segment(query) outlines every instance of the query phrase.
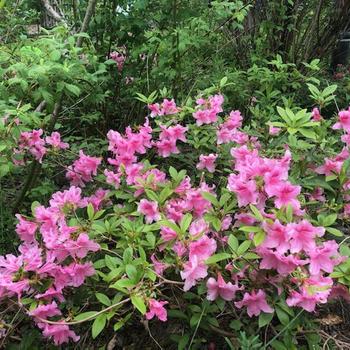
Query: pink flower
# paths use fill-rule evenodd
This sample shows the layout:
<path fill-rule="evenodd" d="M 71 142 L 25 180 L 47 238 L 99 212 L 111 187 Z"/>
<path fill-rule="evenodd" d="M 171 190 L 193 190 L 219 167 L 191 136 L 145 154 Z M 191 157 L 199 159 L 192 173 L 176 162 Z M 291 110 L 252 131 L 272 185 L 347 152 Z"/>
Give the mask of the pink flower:
<path fill-rule="evenodd" d="M 150 201 L 146 199 L 141 199 L 141 200 L 138 206 L 138 210 L 141 214 L 145 215 L 146 221 L 149 224 L 155 221 L 159 221 L 161 217 L 159 212 L 158 209 L 158 203 L 153 201 Z"/>
<path fill-rule="evenodd" d="M 172 154 L 176 154 L 180 153 L 180 152 L 176 146 L 176 141 L 172 140 L 165 139 L 154 143 L 155 146 L 157 147 L 159 155 L 160 155 L 165 158 L 170 156 Z"/>
<path fill-rule="evenodd" d="M 48 338 L 53 338 L 54 342 L 56 346 L 69 342 L 70 337 L 74 342 L 76 342 L 81 338 L 72 331 L 70 330 L 68 326 L 64 324 L 60 325 L 45 324 L 43 331 L 43 335 Z"/>
<path fill-rule="evenodd" d="M 152 254 L 151 256 L 151 260 L 153 264 L 154 270 L 157 274 L 162 275 L 163 275 L 164 270 L 169 266 L 168 264 L 158 261 L 155 255 L 156 254 Z"/>
<path fill-rule="evenodd" d="M 323 243 L 323 245 L 315 248 L 309 252 L 310 260 L 310 273 L 313 275 L 318 275 L 322 271 L 329 273 L 333 272 L 334 266 L 338 265 L 343 259 L 339 256 L 338 251 L 339 245 L 334 241 L 327 241 Z"/>
<path fill-rule="evenodd" d="M 168 303 L 167 301 L 158 301 L 154 299 L 150 299 L 149 302 L 149 312 L 146 313 L 146 317 L 148 321 L 149 320 L 153 318 L 155 316 L 161 321 L 166 322 L 167 320 L 167 312 L 163 305 L 169 304 Z"/>
<path fill-rule="evenodd" d="M 280 275 L 285 276 L 289 274 L 295 270 L 299 266 L 305 265 L 309 261 L 305 260 L 301 260 L 297 257 L 292 255 L 285 256 L 285 255 L 273 250 L 264 248 L 260 246 L 256 251 L 262 258 L 260 265 L 260 269 L 276 269 Z"/>
<path fill-rule="evenodd" d="M 343 161 L 337 161 L 327 158 L 325 158 L 325 162 L 324 165 L 321 166 L 316 168 L 315 171 L 315 172 L 319 174 L 323 174 L 327 176 L 329 176 L 333 174 L 339 174 L 342 167 Z"/>
<path fill-rule="evenodd" d="M 288 227 L 289 232 L 291 241 L 290 242 L 291 247 L 290 249 L 292 253 L 298 253 L 303 250 L 307 252 L 310 252 L 314 250 L 316 246 L 315 242 L 315 238 L 323 236 L 325 232 L 325 229 L 321 227 L 315 227 L 306 220 L 302 220 L 302 221 L 296 224 L 289 224 Z"/>
<path fill-rule="evenodd" d="M 74 162 L 72 166 L 68 167 L 68 171 L 65 176 L 70 180 L 71 184 L 76 186 L 85 187 L 85 183 L 91 181 L 93 175 L 96 176 L 97 174 L 97 169 L 100 164 L 102 159 L 85 155 L 81 149 L 79 152 L 79 159 Z"/>
<path fill-rule="evenodd" d="M 198 240 L 190 243 L 189 248 L 189 255 L 190 261 L 192 257 L 196 256 L 198 260 L 204 260 L 210 257 L 216 251 L 217 245 L 215 240 L 205 235 Z"/>
<path fill-rule="evenodd" d="M 254 180 L 243 180 L 239 175 L 231 174 L 228 179 L 228 189 L 233 192 L 237 195 L 238 205 L 240 207 L 245 206 L 249 204 L 257 204 L 258 195 L 257 188 L 256 184 Z"/>
<path fill-rule="evenodd" d="M 69 189 L 62 192 L 57 192 L 52 195 L 52 199 L 50 201 L 50 205 L 52 208 L 56 208 L 63 212 L 68 211 L 76 210 L 77 208 L 82 206 L 81 197 L 81 188 L 76 187 L 72 185 Z"/>
<path fill-rule="evenodd" d="M 111 185 L 112 185 L 117 189 L 119 188 L 121 180 L 121 173 L 115 173 L 112 171 L 110 171 L 107 169 L 104 170 L 104 174 L 106 177 L 106 182 Z"/>
<path fill-rule="evenodd" d="M 322 117 L 318 108 L 316 106 L 314 109 L 313 107 L 312 114 L 312 121 L 317 122 L 321 121 Z"/>
<path fill-rule="evenodd" d="M 189 228 L 189 233 L 193 236 L 201 235 L 204 234 L 208 233 L 209 229 L 209 224 L 202 218 L 192 222 Z"/>
<path fill-rule="evenodd" d="M 213 173 L 215 170 L 215 164 L 214 164 L 218 156 L 217 154 L 211 154 L 207 155 L 200 155 L 199 159 L 200 161 L 196 166 L 198 170 L 206 169 L 210 172 Z"/>
<path fill-rule="evenodd" d="M 61 311 L 59 310 L 57 305 L 55 301 L 54 300 L 51 304 L 41 305 L 40 305 L 35 309 L 30 312 L 30 316 L 33 316 L 39 319 L 38 321 L 38 322 L 42 322 L 40 319 L 47 319 L 54 316 L 61 315 Z"/>
<path fill-rule="evenodd" d="M 45 142 L 41 137 L 43 133 L 43 129 L 38 129 L 40 130 L 34 130 L 30 132 L 21 132 L 19 140 L 19 150 L 20 152 L 29 151 L 39 163 L 41 163 L 43 158 L 47 151 L 47 149 L 43 146 L 45 146 Z"/>
<path fill-rule="evenodd" d="M 267 304 L 265 292 L 263 290 L 259 289 L 257 293 L 253 290 L 250 295 L 249 293 L 244 293 L 244 295 L 243 300 L 239 302 L 235 302 L 235 306 L 238 308 L 242 308 L 244 306 L 248 307 L 247 308 L 247 312 L 249 316 L 250 317 L 254 316 L 258 316 L 261 312 L 262 311 L 266 313 L 272 313 L 274 310 Z"/>
<path fill-rule="evenodd" d="M 337 123 L 333 125 L 333 129 L 339 129 L 343 128 L 348 134 L 350 131 L 350 110 L 343 110 L 339 112 L 338 115 L 339 118 Z"/>
<path fill-rule="evenodd" d="M 218 276 L 216 281 L 213 277 L 209 278 L 206 285 L 208 290 L 207 299 L 213 301 L 219 296 L 223 299 L 227 301 L 232 301 L 235 297 L 236 291 L 241 289 L 236 285 L 234 285 L 230 282 L 226 283 L 220 273 L 218 273 Z"/>
<path fill-rule="evenodd" d="M 45 139 L 46 143 L 50 145 L 54 148 L 59 149 L 65 149 L 69 148 L 69 144 L 67 143 L 61 142 L 61 137 L 60 133 L 56 132 L 53 132 L 51 135 L 46 137 Z"/>
<path fill-rule="evenodd" d="M 20 221 L 19 222 L 16 226 L 16 232 L 22 241 L 29 243 L 33 242 L 35 239 L 35 233 L 38 227 L 36 223 L 29 221 L 23 218 L 23 216 L 19 214 L 16 214 L 16 218 Z"/>
<path fill-rule="evenodd" d="M 177 238 L 177 233 L 175 231 L 168 227 L 162 226 L 160 232 L 160 234 L 164 242 L 167 242 Z"/>
<path fill-rule="evenodd" d="M 173 247 L 174 248 L 172 248 L 175 253 L 176 253 L 178 257 L 182 257 L 185 253 L 186 255 L 187 250 L 185 246 L 180 242 L 176 242 Z"/>
<path fill-rule="evenodd" d="M 62 270 L 63 272 L 68 274 L 70 278 L 69 285 L 74 287 L 78 287 L 84 283 L 86 277 L 92 276 L 96 273 L 91 262 L 86 262 L 88 263 L 81 264 L 73 263 L 66 267 Z"/>
<path fill-rule="evenodd" d="M 66 241 L 64 245 L 65 248 L 73 258 L 75 257 L 82 258 L 86 257 L 87 253 L 91 251 L 91 252 L 95 252 L 99 250 L 100 246 L 96 243 L 94 241 L 90 240 L 87 234 L 85 233 L 81 233 L 76 241 L 70 240 Z"/>
<path fill-rule="evenodd" d="M 269 128 L 269 134 L 272 135 L 278 135 L 280 133 L 281 129 L 282 128 L 273 127 L 275 126 L 270 125 Z"/>
<path fill-rule="evenodd" d="M 300 186 L 295 186 L 289 183 L 289 182 L 285 182 L 275 186 L 271 192 L 271 194 L 275 196 L 276 197 L 275 202 L 275 204 L 277 208 L 281 208 L 282 206 L 286 206 L 289 204 L 291 204 L 293 208 L 299 208 L 300 204 L 298 200 L 297 201 L 297 196 L 300 194 L 301 188 Z"/>
<path fill-rule="evenodd" d="M 191 289 L 191 287 L 195 286 L 197 280 L 205 278 L 207 275 L 207 266 L 203 261 L 199 261 L 198 257 L 195 255 L 190 258 L 190 259 L 184 266 L 184 270 L 180 272 L 181 277 L 184 281 L 185 279 L 184 291 L 187 291 Z"/>
<path fill-rule="evenodd" d="M 273 224 L 269 225 L 269 224 L 264 223 L 264 228 L 267 233 L 267 235 L 264 242 L 262 246 L 268 248 L 276 248 L 279 253 L 283 253 L 287 251 L 288 250 L 290 246 L 289 241 L 289 237 L 287 229 L 284 225 L 281 224 L 279 220 L 276 220 Z"/>

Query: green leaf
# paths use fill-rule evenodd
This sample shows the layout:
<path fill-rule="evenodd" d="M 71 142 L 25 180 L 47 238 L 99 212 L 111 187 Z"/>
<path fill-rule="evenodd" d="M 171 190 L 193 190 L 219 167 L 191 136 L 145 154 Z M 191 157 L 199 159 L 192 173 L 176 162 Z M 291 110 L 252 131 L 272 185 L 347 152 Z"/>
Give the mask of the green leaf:
<path fill-rule="evenodd" d="M 307 138 L 313 139 L 317 139 L 315 138 L 317 137 L 315 132 L 306 128 L 301 128 L 297 130 L 301 133 L 301 134 Z"/>
<path fill-rule="evenodd" d="M 208 265 L 213 264 L 218 262 L 232 257 L 232 255 L 228 253 L 218 253 L 208 258 L 205 262 Z"/>
<path fill-rule="evenodd" d="M 157 195 L 154 191 L 147 189 L 145 191 L 148 198 L 152 200 L 153 201 L 158 202 L 159 200 L 158 196 Z"/>
<path fill-rule="evenodd" d="M 98 300 L 104 305 L 106 306 L 110 306 L 111 304 L 111 302 L 109 298 L 104 294 L 100 293 L 96 293 L 95 295 Z"/>
<path fill-rule="evenodd" d="M 245 232 L 250 232 L 248 233 L 255 232 L 260 232 L 263 230 L 259 227 L 255 226 L 243 226 L 238 228 L 240 229 L 238 230 Z"/>
<path fill-rule="evenodd" d="M 238 239 L 232 234 L 230 234 L 228 239 L 228 243 L 231 249 L 235 252 L 237 251 L 239 244 Z"/>
<path fill-rule="evenodd" d="M 252 211 L 254 216 L 257 220 L 262 221 L 264 220 L 264 218 L 260 212 L 254 205 L 250 204 L 249 206 L 251 210 Z"/>
<path fill-rule="evenodd" d="M 253 241 L 255 245 L 255 246 L 259 246 L 265 239 L 266 234 L 262 229 L 259 233 L 258 231 L 254 236 Z"/>
<path fill-rule="evenodd" d="M 94 339 L 102 332 L 106 325 L 107 317 L 106 319 L 106 314 L 100 314 L 94 321 L 92 327 L 92 338 Z"/>
<path fill-rule="evenodd" d="M 143 298 L 137 295 L 132 295 L 131 298 L 132 303 L 140 312 L 143 316 L 146 312 L 146 306 L 144 302 Z"/>
<path fill-rule="evenodd" d="M 289 322 L 289 316 L 287 312 L 282 309 L 279 305 L 276 305 L 276 313 L 279 320 L 283 325 L 287 325 Z"/>
<path fill-rule="evenodd" d="M 211 203 L 216 207 L 220 207 L 219 201 L 217 199 L 214 195 L 208 192 L 201 192 L 202 197 L 207 200 Z"/>
<path fill-rule="evenodd" d="M 220 80 L 220 87 L 224 87 L 227 82 L 228 78 L 226 76 L 224 77 Z"/>
<path fill-rule="evenodd" d="M 61 57 L 61 52 L 58 50 L 53 50 L 50 54 L 50 59 L 53 61 L 58 61 Z"/>
<path fill-rule="evenodd" d="M 122 291 L 125 292 L 125 288 L 131 288 L 135 286 L 135 282 L 125 278 L 119 280 L 110 286 L 110 288 L 114 288 Z"/>
<path fill-rule="evenodd" d="M 344 234 L 343 232 L 337 229 L 330 227 L 326 227 L 326 231 L 333 235 L 338 237 L 342 237 Z"/>
<path fill-rule="evenodd" d="M 336 221 L 338 217 L 337 213 L 332 213 L 334 214 L 331 214 L 325 217 L 322 217 L 321 221 L 320 222 L 321 225 L 324 226 L 329 226 L 333 225 Z"/>
<path fill-rule="evenodd" d="M 78 97 L 80 95 L 81 91 L 79 87 L 75 85 L 66 83 L 65 86 L 66 89 L 71 93 Z"/>
<path fill-rule="evenodd" d="M 180 223 L 180 227 L 183 232 L 186 232 L 190 225 L 192 221 L 192 215 L 188 213 L 186 214 L 185 214 Z"/>
<path fill-rule="evenodd" d="M 87 211 L 88 217 L 89 220 L 93 220 L 94 216 L 94 208 L 92 204 L 90 202 L 87 207 Z"/>
<path fill-rule="evenodd" d="M 240 244 L 240 245 L 237 250 L 237 254 L 238 256 L 242 256 L 249 248 L 251 245 L 251 241 L 249 240 L 247 240 Z"/>
<path fill-rule="evenodd" d="M 275 313 L 261 313 L 258 320 L 259 328 L 261 328 L 265 326 L 270 323 L 273 318 L 274 314 Z"/>
<path fill-rule="evenodd" d="M 87 311 L 89 312 L 85 312 L 78 315 L 74 317 L 74 321 L 79 321 L 84 320 L 93 316 L 97 314 L 99 312 L 97 311 Z"/>
<path fill-rule="evenodd" d="M 135 266 L 130 264 L 127 264 L 125 268 L 126 273 L 130 280 L 135 281 L 137 281 L 138 275 L 138 274 L 137 270 Z"/>

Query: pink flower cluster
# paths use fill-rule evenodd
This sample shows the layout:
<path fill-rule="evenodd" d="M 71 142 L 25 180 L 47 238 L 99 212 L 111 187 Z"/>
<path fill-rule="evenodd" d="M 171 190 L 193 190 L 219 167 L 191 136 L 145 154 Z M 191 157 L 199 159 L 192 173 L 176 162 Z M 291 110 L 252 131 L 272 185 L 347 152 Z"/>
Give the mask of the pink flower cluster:
<path fill-rule="evenodd" d="M 157 103 L 153 104 L 149 104 L 148 107 L 151 112 L 150 116 L 153 118 L 157 116 L 163 116 L 176 114 L 180 111 L 175 102 L 174 99 L 169 100 L 165 98 L 161 104 Z"/>
<path fill-rule="evenodd" d="M 20 136 L 18 144 L 18 149 L 14 151 L 17 154 L 24 154 L 28 152 L 39 162 L 41 163 L 43 158 L 47 152 L 45 145 L 49 145 L 56 150 L 69 148 L 68 144 L 61 141 L 61 137 L 58 132 L 54 132 L 49 136 L 42 138 L 43 130 L 39 129 L 28 132 L 22 132 Z"/>
<path fill-rule="evenodd" d="M 83 150 L 79 150 L 79 158 L 74 162 L 72 166 L 69 166 L 66 175 L 67 179 L 70 181 L 71 185 L 85 187 L 85 183 L 92 181 L 92 176 L 96 176 L 98 167 L 101 163 L 101 158 L 94 157 L 88 156 L 84 154 Z"/>
<path fill-rule="evenodd" d="M 126 60 L 125 47 L 121 48 L 117 51 L 114 51 L 109 54 L 109 58 L 115 61 L 117 65 L 118 71 L 120 72 L 123 70 L 124 64 Z"/>
<path fill-rule="evenodd" d="M 276 208 L 291 205 L 295 213 L 300 215 L 304 213 L 300 210 L 300 203 L 297 197 L 300 193 L 301 187 L 291 184 L 288 180 L 288 174 L 291 157 L 289 150 L 286 151 L 284 156 L 280 159 L 270 159 L 260 157 L 257 150 L 251 150 L 246 146 L 236 147 L 231 149 L 231 154 L 235 160 L 234 165 L 234 169 L 237 173 L 231 174 L 228 179 L 228 189 L 236 194 L 239 208 L 251 204 L 256 205 L 259 209 L 264 210 L 267 199 L 273 199 Z"/>
<path fill-rule="evenodd" d="M 162 131 L 159 136 L 159 141 L 151 143 L 158 149 L 158 154 L 163 157 L 167 157 L 173 154 L 177 154 L 180 152 L 175 144 L 179 140 L 183 142 L 187 142 L 186 138 L 185 133 L 188 129 L 187 127 L 184 127 L 177 123 L 175 126 L 166 127 L 161 125 L 160 127 Z"/>
<path fill-rule="evenodd" d="M 193 116 L 196 120 L 197 125 L 200 126 L 204 124 L 209 124 L 217 122 L 218 118 L 218 114 L 223 111 L 222 106 L 225 98 L 221 95 L 213 95 L 215 96 L 210 96 L 207 100 L 202 98 L 197 99 L 197 110 L 193 114 Z"/>
<path fill-rule="evenodd" d="M 45 323 L 50 317 L 62 315 L 57 305 L 65 300 L 63 293 L 65 288 L 81 286 L 87 277 L 91 276 L 95 273 L 92 263 L 81 261 L 91 252 L 96 252 L 100 248 L 98 244 L 91 240 L 81 227 L 68 225 L 69 217 L 74 216 L 75 210 L 86 206 L 85 198 L 81 198 L 81 188 L 72 187 L 67 190 L 55 193 L 50 201 L 50 207 L 39 206 L 35 208 L 34 219 L 29 219 L 17 214 L 18 222 L 16 231 L 22 242 L 19 248 L 20 255 L 16 256 L 11 254 L 0 256 L 0 298 L 17 296 L 19 303 L 23 297 L 31 295 L 38 301 L 38 306 L 30 313 L 45 336 L 52 337 L 56 345 L 67 342 L 70 337 L 75 341 L 79 339 L 62 320 L 61 325 Z M 42 286 L 46 286 L 46 290 L 42 292 Z"/>

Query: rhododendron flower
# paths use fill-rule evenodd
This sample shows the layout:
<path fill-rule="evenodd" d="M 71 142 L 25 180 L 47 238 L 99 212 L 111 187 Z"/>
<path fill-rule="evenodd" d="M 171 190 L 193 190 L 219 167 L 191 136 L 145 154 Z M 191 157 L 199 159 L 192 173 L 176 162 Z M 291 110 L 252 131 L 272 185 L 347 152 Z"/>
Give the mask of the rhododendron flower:
<path fill-rule="evenodd" d="M 44 319 L 44 320 L 50 317 L 61 315 L 61 311 L 59 310 L 57 305 L 55 301 L 54 300 L 51 304 L 41 305 L 40 305 L 35 309 L 29 312 L 30 315 L 35 317 L 38 318 L 38 322 L 43 322 L 39 319 Z"/>
<path fill-rule="evenodd" d="M 195 286 L 197 280 L 205 278 L 207 275 L 207 266 L 204 262 L 199 260 L 197 256 L 198 255 L 193 255 L 190 259 L 185 265 L 184 263 L 184 270 L 180 272 L 181 277 L 184 281 L 185 279 L 184 291 L 187 291 L 191 289 L 191 287 Z"/>
<path fill-rule="evenodd" d="M 302 221 L 296 224 L 288 224 L 288 228 L 290 235 L 291 240 L 290 241 L 291 248 L 290 249 L 292 253 L 297 253 L 303 250 L 307 252 L 311 251 L 316 247 L 315 238 L 323 236 L 325 232 L 325 229 L 321 227 L 315 227 L 306 220 L 302 220 Z"/>
<path fill-rule="evenodd" d="M 258 247 L 257 252 L 262 258 L 260 265 L 260 269 L 276 269 L 279 274 L 283 276 L 287 275 L 294 271 L 298 267 L 307 264 L 308 260 L 302 260 L 295 256 L 291 255 L 285 256 L 285 255 L 273 250 L 264 248 L 262 247 Z"/>
<path fill-rule="evenodd" d="M 154 299 L 150 299 L 149 302 L 149 310 L 146 314 L 147 321 L 153 318 L 155 316 L 161 321 L 166 322 L 167 320 L 167 312 L 165 308 L 163 306 L 169 303 L 166 301 L 158 301 Z"/>
<path fill-rule="evenodd" d="M 322 188 L 318 187 L 313 191 L 313 192 L 309 194 L 309 200 L 311 201 L 315 201 L 324 202 L 326 201 L 326 197 L 322 194 L 324 194 L 324 190 Z"/>
<path fill-rule="evenodd" d="M 165 98 L 160 106 L 158 103 L 153 104 L 149 104 L 148 107 L 151 111 L 151 117 L 175 114 L 179 112 L 179 110 L 176 105 L 174 99 L 169 100 Z"/>
<path fill-rule="evenodd" d="M 348 134 L 350 131 L 350 109 L 348 110 L 343 110 L 338 113 L 338 116 L 339 118 L 337 123 L 333 125 L 333 129 L 344 129 Z"/>
<path fill-rule="evenodd" d="M 117 65 L 118 70 L 120 73 L 123 69 L 123 68 L 126 58 L 126 56 L 124 52 L 121 52 L 126 50 L 125 49 L 124 46 L 120 52 L 119 51 L 115 51 L 111 52 L 110 51 L 109 58 L 115 61 Z"/>
<path fill-rule="evenodd" d="M 42 128 L 38 130 L 33 130 L 30 132 L 21 132 L 19 140 L 19 150 L 21 153 L 27 150 L 30 152 L 39 163 L 42 163 L 42 160 L 47 151 L 45 147 L 45 141 L 41 137 L 43 133 L 43 132 Z"/>
<path fill-rule="evenodd" d="M 339 245 L 334 241 L 325 241 L 322 246 L 319 246 L 312 250 L 308 253 L 310 257 L 310 273 L 313 275 L 318 275 L 321 270 L 325 272 L 329 273 L 333 272 L 334 266 L 338 265 L 343 259 L 339 255 L 338 251 Z"/>
<path fill-rule="evenodd" d="M 232 223 L 232 217 L 228 215 L 224 217 L 221 223 L 221 226 L 220 231 L 225 231 L 229 229 Z"/>
<path fill-rule="evenodd" d="M 74 162 L 72 166 L 68 167 L 68 171 L 66 176 L 70 181 L 72 185 L 76 186 L 85 187 L 85 183 L 91 181 L 93 175 L 97 176 L 97 169 L 100 164 L 102 159 L 85 155 L 81 149 L 79 152 L 79 159 Z"/>
<path fill-rule="evenodd" d="M 235 174 L 230 174 L 228 180 L 228 189 L 236 194 L 238 202 L 239 207 L 245 206 L 249 204 L 257 204 L 258 195 L 257 188 L 256 184 L 254 180 L 245 181 Z"/>
<path fill-rule="evenodd" d="M 215 240 L 205 235 L 196 241 L 191 242 L 189 246 L 189 255 L 190 259 L 195 256 L 200 260 L 204 260 L 208 258 L 216 251 L 217 245 Z"/>
<path fill-rule="evenodd" d="M 49 324 L 45 324 L 43 331 L 43 335 L 48 338 L 53 338 L 53 340 L 56 346 L 69 342 L 69 339 L 71 339 L 75 342 L 79 341 L 80 337 L 75 334 L 72 330 L 70 330 L 68 326 L 64 324 L 60 325 L 54 324 L 55 325 Z"/>
<path fill-rule="evenodd" d="M 138 210 L 141 214 L 145 215 L 146 221 L 148 224 L 153 222 L 156 221 L 160 220 L 161 216 L 158 210 L 158 203 L 153 201 L 150 201 L 146 199 L 141 199 L 141 200 L 138 206 Z"/>
<path fill-rule="evenodd" d="M 163 240 L 166 242 L 177 238 L 177 233 L 175 231 L 168 227 L 164 226 L 162 226 L 160 232 L 160 234 Z"/>
<path fill-rule="evenodd" d="M 35 239 L 35 232 L 37 231 L 38 225 L 35 223 L 27 220 L 23 218 L 23 216 L 19 214 L 16 214 L 16 218 L 20 221 L 19 222 L 16 226 L 16 232 L 22 241 L 29 243 L 33 242 Z"/>
<path fill-rule="evenodd" d="M 61 141 L 61 137 L 60 133 L 56 132 L 52 132 L 52 134 L 51 135 L 46 137 L 45 139 L 46 143 L 50 145 L 54 148 L 59 149 L 65 149 L 69 148 L 69 144 Z"/>
<path fill-rule="evenodd" d="M 50 201 L 50 205 L 52 208 L 56 208 L 60 210 L 61 211 L 71 210 L 75 210 L 79 207 L 82 206 L 81 197 L 81 188 L 73 186 L 72 185 L 69 189 L 62 192 L 57 192 L 52 195 L 52 199 Z"/>
<path fill-rule="evenodd" d="M 279 220 L 276 220 L 273 224 L 269 224 L 263 223 L 264 230 L 268 233 L 264 241 L 262 246 L 268 248 L 276 248 L 276 249 L 279 253 L 283 253 L 287 251 L 288 250 L 290 246 L 289 241 L 289 235 L 286 226 L 282 225 Z"/>
<path fill-rule="evenodd" d="M 66 241 L 64 245 L 65 248 L 74 259 L 74 257 L 83 258 L 87 256 L 88 252 L 95 252 L 99 250 L 100 246 L 96 243 L 94 241 L 90 240 L 87 234 L 85 233 L 81 233 L 78 237 L 76 241 L 70 240 Z"/>
<path fill-rule="evenodd" d="M 317 122 L 321 121 L 322 117 L 318 108 L 316 107 L 314 108 L 313 109 L 311 115 L 312 113 L 312 121 Z"/>
<path fill-rule="evenodd" d="M 323 174 L 327 176 L 329 176 L 333 174 L 339 174 L 342 167 L 343 162 L 341 161 L 337 161 L 327 158 L 325 158 L 325 162 L 324 165 L 320 166 L 315 169 L 315 172 L 319 174 Z"/>
<path fill-rule="evenodd" d="M 112 185 L 117 189 L 119 188 L 121 180 L 121 173 L 115 173 L 112 171 L 110 171 L 107 169 L 104 170 L 104 174 L 106 177 L 106 182 L 111 185 Z"/>
<path fill-rule="evenodd" d="M 72 263 L 61 271 L 68 274 L 70 278 L 69 285 L 74 287 L 78 287 L 84 283 L 86 277 L 94 276 L 95 272 L 95 271 L 91 262 L 87 262 L 83 264 Z"/>
<path fill-rule="evenodd" d="M 275 127 L 271 125 L 269 127 L 269 134 L 272 135 L 277 135 L 281 132 L 281 128 L 279 128 Z"/>
<path fill-rule="evenodd" d="M 213 173 L 215 170 L 215 162 L 218 156 L 217 154 L 211 154 L 207 155 L 200 155 L 199 160 L 201 161 L 196 165 L 197 169 L 201 170 L 206 169 L 210 172 Z"/>
<path fill-rule="evenodd" d="M 200 235 L 203 234 L 208 233 L 209 229 L 209 224 L 202 218 L 192 222 L 189 228 L 189 233 L 194 236 Z"/>
<path fill-rule="evenodd" d="M 243 300 L 239 302 L 235 302 L 235 306 L 238 308 L 241 308 L 245 306 L 247 307 L 247 312 L 249 316 L 250 317 L 254 316 L 258 316 L 261 312 L 262 311 L 266 313 L 272 313 L 274 310 L 268 304 L 266 300 L 266 295 L 264 291 L 260 289 L 259 289 L 257 293 L 253 290 L 250 294 L 248 293 L 244 293 L 244 295 Z"/>
<path fill-rule="evenodd" d="M 238 285 L 234 285 L 230 282 L 226 283 L 220 273 L 218 273 L 218 276 L 216 281 L 213 277 L 209 278 L 206 285 L 208 290 L 207 299 L 213 301 L 219 296 L 223 299 L 227 301 L 232 301 L 235 297 L 236 291 L 241 289 Z"/>
<path fill-rule="evenodd" d="M 180 242 L 176 242 L 173 247 L 174 248 L 172 248 L 175 253 L 176 253 L 178 257 L 181 257 L 186 254 L 187 250 L 185 246 Z"/>
<path fill-rule="evenodd" d="M 286 300 L 287 306 L 296 306 L 300 307 L 309 312 L 313 312 L 315 310 L 316 304 L 321 303 L 323 304 L 327 302 L 327 298 L 329 297 L 333 283 L 332 278 L 328 277 L 317 276 L 312 278 L 306 279 L 303 286 L 301 287 L 300 292 L 296 291 L 292 291 L 289 296 Z"/>
<path fill-rule="evenodd" d="M 82 201 L 82 205 L 84 206 L 88 206 L 90 203 L 93 207 L 95 212 L 96 211 L 100 210 L 101 205 L 108 199 L 108 197 L 109 191 L 101 188 L 98 188 L 95 193 L 88 197 L 83 198 Z"/>
<path fill-rule="evenodd" d="M 154 270 L 157 274 L 162 275 L 163 275 L 164 270 L 169 266 L 168 264 L 158 261 L 155 255 L 156 254 L 152 254 L 151 256 L 151 260 L 153 264 Z"/>
<path fill-rule="evenodd" d="M 165 158 L 170 156 L 172 154 L 176 154 L 180 153 L 180 152 L 176 146 L 176 141 L 172 140 L 165 139 L 154 143 L 154 145 L 158 150 L 159 155 L 160 155 Z"/>
<path fill-rule="evenodd" d="M 297 196 L 300 194 L 301 188 L 300 186 L 296 186 L 291 184 L 287 181 L 285 182 L 275 186 L 273 190 L 271 191 L 272 193 L 276 198 L 275 200 L 275 204 L 277 208 L 281 208 L 283 206 L 288 206 L 288 204 L 291 204 L 294 209 L 300 207 L 300 204 L 298 200 L 297 201 Z"/>

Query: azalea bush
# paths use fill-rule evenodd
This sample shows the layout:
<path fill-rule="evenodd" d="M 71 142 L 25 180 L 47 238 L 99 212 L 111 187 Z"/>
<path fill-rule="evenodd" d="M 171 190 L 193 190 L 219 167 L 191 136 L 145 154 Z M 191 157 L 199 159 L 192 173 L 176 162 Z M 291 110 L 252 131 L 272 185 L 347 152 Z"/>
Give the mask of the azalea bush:
<path fill-rule="evenodd" d="M 350 211 L 348 174 L 349 168 L 350 110 L 340 110 L 337 122 L 324 119 L 321 104 L 311 111 L 279 106 L 275 119 L 255 129 L 240 112 L 225 105 L 224 92 L 228 82 L 224 77 L 219 84 L 203 91 L 194 100 L 188 97 L 181 106 L 169 98 L 159 99 L 156 92 L 148 96 L 138 94 L 138 99 L 147 105 L 148 115 L 143 125 L 126 128 L 124 133 L 112 130 L 107 133 L 108 147 L 100 156 L 91 156 L 82 148 L 72 164 L 66 164 L 64 154 L 70 147 L 57 132 L 47 136 L 42 129 L 21 133 L 15 152 L 43 163 L 51 156 L 51 148 L 61 158 L 68 185 L 52 195 L 49 203 L 32 203 L 31 212 L 18 214 L 16 231 L 21 241 L 17 254 L 10 254 L 0 257 L 0 295 L 2 303 L 27 315 L 46 337 L 56 345 L 79 341 L 79 332 L 87 325 L 91 326 L 91 337 L 97 341 L 110 331 L 121 332 L 137 319 L 144 321 L 148 330 L 151 324 L 171 320 L 180 327 L 168 337 L 180 349 L 199 349 L 212 340 L 222 347 L 293 349 L 317 348 L 321 339 L 315 332 L 314 314 L 320 306 L 339 296 L 347 297 L 350 278 L 347 239 L 342 237 L 347 225 Z M 11 331 L 11 326 L 4 320 L 1 324 L 2 336 Z M 332 142 L 332 149 L 325 147 L 326 142 Z"/>

